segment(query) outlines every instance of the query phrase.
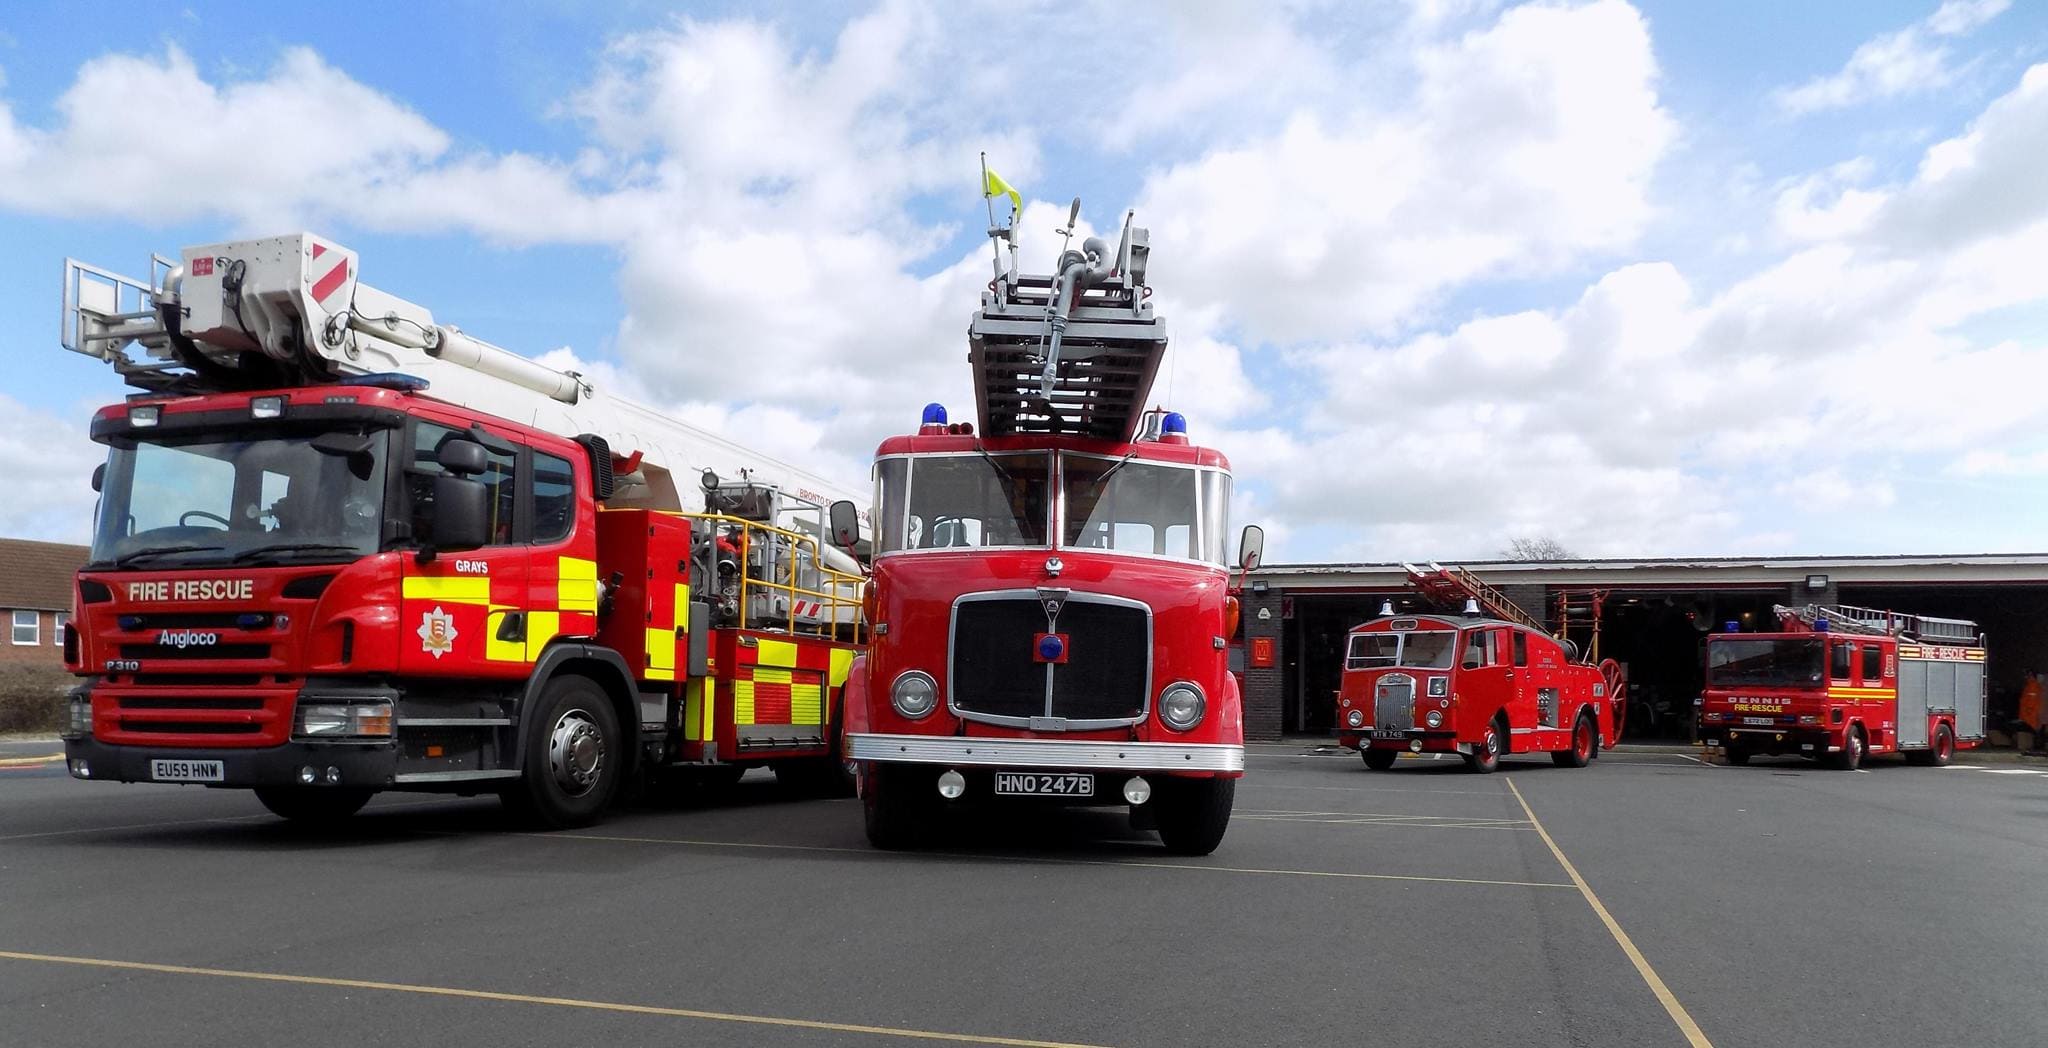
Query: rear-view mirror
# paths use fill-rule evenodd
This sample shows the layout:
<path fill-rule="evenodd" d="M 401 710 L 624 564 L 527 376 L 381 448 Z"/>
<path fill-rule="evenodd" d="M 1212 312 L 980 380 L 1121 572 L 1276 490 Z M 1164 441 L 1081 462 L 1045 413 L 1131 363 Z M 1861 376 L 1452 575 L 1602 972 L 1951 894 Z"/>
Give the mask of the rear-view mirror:
<path fill-rule="evenodd" d="M 480 443 L 462 438 L 448 439 L 438 447 L 436 455 L 438 464 L 450 473 L 459 476 L 472 476 L 484 472 L 489 464 L 486 450 Z"/>
<path fill-rule="evenodd" d="M 429 541 L 435 551 L 459 551 L 473 549 L 486 545 L 490 539 L 490 491 L 483 482 L 463 476 L 441 475 L 433 479 L 433 512 L 429 527 Z M 480 453 L 482 449 L 471 443 Z"/>
<path fill-rule="evenodd" d="M 1263 528 L 1256 525 L 1246 525 L 1242 530 L 1237 559 L 1238 568 L 1247 571 L 1257 568 L 1262 560 L 1264 540 Z"/>
<path fill-rule="evenodd" d="M 105 463 L 100 463 L 92 472 L 90 481 L 91 489 L 96 493 L 102 492 L 106 470 Z"/>
<path fill-rule="evenodd" d="M 858 510 L 854 503 L 848 500 L 839 500 L 832 503 L 829 508 L 829 524 L 832 542 L 842 548 L 851 549 L 859 542 Z"/>

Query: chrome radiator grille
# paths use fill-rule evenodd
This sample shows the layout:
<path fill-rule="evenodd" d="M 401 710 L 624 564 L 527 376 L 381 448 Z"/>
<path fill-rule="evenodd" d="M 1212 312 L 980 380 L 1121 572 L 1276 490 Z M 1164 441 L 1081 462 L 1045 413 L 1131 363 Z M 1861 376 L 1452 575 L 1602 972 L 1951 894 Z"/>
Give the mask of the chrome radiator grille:
<path fill-rule="evenodd" d="M 1375 690 L 1374 728 L 1382 730 L 1411 730 L 1414 726 L 1414 707 L 1415 685 L 1414 678 L 1406 674 L 1387 674 L 1379 677 Z"/>

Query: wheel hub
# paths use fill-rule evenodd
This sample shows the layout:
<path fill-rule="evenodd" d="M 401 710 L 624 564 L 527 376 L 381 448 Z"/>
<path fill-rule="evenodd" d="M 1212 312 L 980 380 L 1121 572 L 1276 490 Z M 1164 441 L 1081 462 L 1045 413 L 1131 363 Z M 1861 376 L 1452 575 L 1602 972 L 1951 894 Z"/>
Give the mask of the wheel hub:
<path fill-rule="evenodd" d="M 566 712 L 557 720 L 550 733 L 549 748 L 550 769 L 557 784 L 570 796 L 581 796 L 594 788 L 602 773 L 606 756 L 603 737 L 596 723 L 586 711 L 575 709 Z"/>

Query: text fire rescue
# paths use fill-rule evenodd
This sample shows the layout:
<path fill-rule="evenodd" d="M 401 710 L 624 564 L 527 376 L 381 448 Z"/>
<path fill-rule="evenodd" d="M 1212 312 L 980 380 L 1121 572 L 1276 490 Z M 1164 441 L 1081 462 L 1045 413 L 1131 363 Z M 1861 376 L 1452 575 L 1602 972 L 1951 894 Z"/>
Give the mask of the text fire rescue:
<path fill-rule="evenodd" d="M 200 579 L 165 580 L 128 583 L 125 588 L 130 601 L 245 601 L 253 598 L 255 587 L 254 580 L 249 578 L 233 579 L 205 578 Z"/>

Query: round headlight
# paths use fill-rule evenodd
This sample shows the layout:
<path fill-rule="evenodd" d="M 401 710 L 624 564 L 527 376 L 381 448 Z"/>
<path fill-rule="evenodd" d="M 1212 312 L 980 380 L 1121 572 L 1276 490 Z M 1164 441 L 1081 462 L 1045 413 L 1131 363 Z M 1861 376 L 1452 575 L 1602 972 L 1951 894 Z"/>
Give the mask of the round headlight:
<path fill-rule="evenodd" d="M 936 706 L 938 695 L 936 681 L 928 674 L 914 669 L 900 674 L 892 688 L 891 701 L 896 711 L 904 717 L 915 719 L 928 715 Z"/>
<path fill-rule="evenodd" d="M 1365 720 L 1364 716 L 1361 710 L 1353 709 L 1348 713 L 1347 720 L 1348 726 L 1355 729 L 1363 727 Z"/>
<path fill-rule="evenodd" d="M 1200 689 L 1191 683 L 1181 682 L 1169 686 L 1162 694 L 1159 703 L 1159 716 L 1168 727 L 1177 731 L 1187 731 L 1199 724 L 1205 713 L 1205 700 Z"/>
<path fill-rule="evenodd" d="M 1443 721 L 1442 711 L 1433 709 L 1427 712 L 1425 716 L 1425 722 L 1428 727 L 1433 729 L 1440 727 Z"/>

